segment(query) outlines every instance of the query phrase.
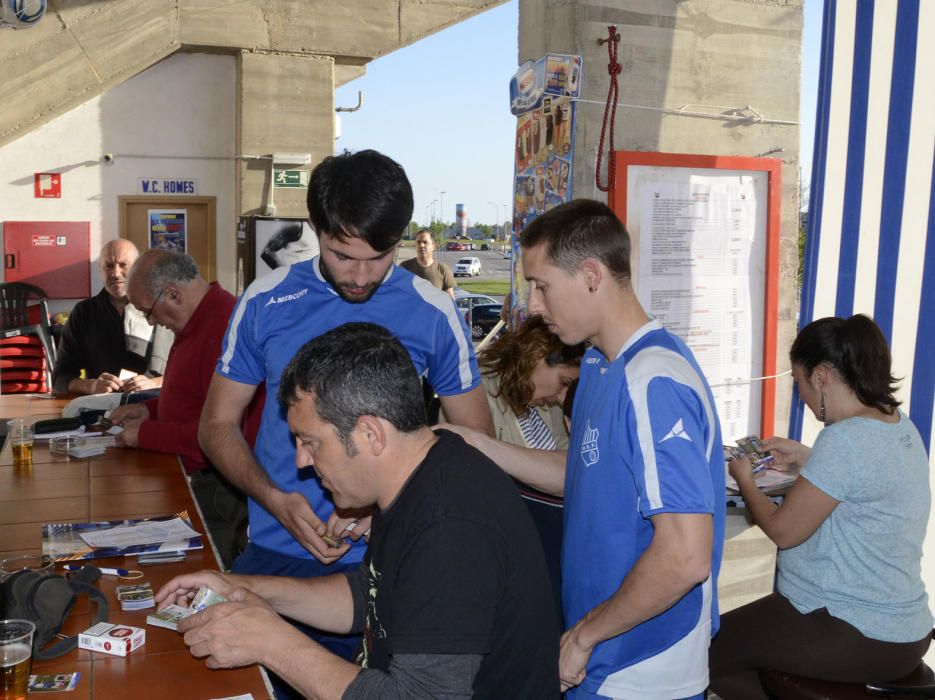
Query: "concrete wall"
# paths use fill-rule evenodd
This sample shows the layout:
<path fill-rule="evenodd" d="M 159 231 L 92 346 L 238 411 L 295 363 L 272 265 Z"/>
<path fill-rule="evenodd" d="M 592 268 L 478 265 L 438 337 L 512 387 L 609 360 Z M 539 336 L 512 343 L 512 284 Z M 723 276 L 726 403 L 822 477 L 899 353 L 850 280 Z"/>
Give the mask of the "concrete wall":
<path fill-rule="evenodd" d="M 596 42 L 607 37 L 607 25 L 616 25 L 621 36 L 618 59 L 621 64 L 619 103 L 644 108 L 618 107 L 615 136 L 616 149 L 745 156 L 782 157 L 782 225 L 780 259 L 778 369 L 788 369 L 787 351 L 795 335 L 798 214 L 797 186 L 799 130 L 798 125 L 732 121 L 728 117 L 750 105 L 770 120 L 793 122 L 798 120 L 801 64 L 802 0 L 617 0 L 613 3 L 590 0 L 520 0 L 519 62 L 538 58 L 548 52 L 580 54 L 584 59 L 584 80 L 576 114 L 574 196 L 606 200 L 606 195 L 595 188 L 594 175 L 603 111 L 609 83 L 607 47 Z M 778 381 L 775 433 L 786 435 L 792 381 Z M 714 118 L 679 116 L 664 112 L 684 107 L 710 113 Z"/>
<path fill-rule="evenodd" d="M 92 264 L 90 270 L 93 294 L 102 288 L 94 263 L 103 242 L 118 237 L 118 196 L 137 194 L 139 177 L 185 177 L 197 179 L 198 195 L 217 197 L 217 265 L 219 281 L 228 289 L 234 289 L 235 201 L 235 144 L 236 60 L 233 56 L 177 53 L 116 87 L 0 148 L 0 198 L 3 220 L 60 220 L 91 221 Z M 34 172 L 63 172 L 61 199 L 35 199 L 33 192 Z M 117 155 L 114 165 L 104 165 L 101 158 L 106 151 Z M 54 302 L 60 308 L 71 304 Z"/>

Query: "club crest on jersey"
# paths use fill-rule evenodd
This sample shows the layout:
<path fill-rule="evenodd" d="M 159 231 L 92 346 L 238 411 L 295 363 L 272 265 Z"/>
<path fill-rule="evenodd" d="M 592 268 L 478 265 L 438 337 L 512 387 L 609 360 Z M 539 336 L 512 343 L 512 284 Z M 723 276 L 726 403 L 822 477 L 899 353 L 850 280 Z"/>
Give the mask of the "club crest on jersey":
<path fill-rule="evenodd" d="M 591 427 L 589 419 L 586 424 L 582 442 L 581 453 L 585 466 L 589 467 L 596 463 L 599 459 L 599 450 L 598 445 L 599 431 Z"/>

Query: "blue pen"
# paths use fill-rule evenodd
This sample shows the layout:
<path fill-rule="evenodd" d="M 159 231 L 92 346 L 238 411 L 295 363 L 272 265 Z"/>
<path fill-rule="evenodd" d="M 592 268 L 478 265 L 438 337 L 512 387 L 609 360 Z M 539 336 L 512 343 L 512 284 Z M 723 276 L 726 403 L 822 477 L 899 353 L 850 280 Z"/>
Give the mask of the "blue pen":
<path fill-rule="evenodd" d="M 105 575 L 123 576 L 127 576 L 131 573 L 128 569 L 117 568 L 99 567 L 100 572 Z M 69 571 L 78 571 L 85 567 L 84 565 L 76 564 L 68 564 L 63 567 Z"/>

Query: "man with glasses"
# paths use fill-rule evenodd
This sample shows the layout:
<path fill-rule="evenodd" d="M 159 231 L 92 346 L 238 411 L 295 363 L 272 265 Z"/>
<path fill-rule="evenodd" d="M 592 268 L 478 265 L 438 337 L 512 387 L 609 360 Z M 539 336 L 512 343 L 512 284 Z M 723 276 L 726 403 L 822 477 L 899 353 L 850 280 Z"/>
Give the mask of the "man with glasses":
<path fill-rule="evenodd" d="M 167 362 L 162 390 L 158 397 L 143 402 L 117 407 L 110 418 L 124 428 L 117 438 L 118 443 L 127 446 L 179 454 L 209 530 L 225 567 L 230 566 L 237 551 L 236 535 L 239 526 L 246 521 L 246 499 L 211 464 L 200 448 L 197 437 L 198 423 L 229 318 L 237 299 L 214 282 L 210 284 L 200 275 L 196 263 L 189 255 L 163 250 L 149 250 L 139 257 L 130 270 L 127 290 L 130 301 L 141 310 L 150 326 L 157 324 L 175 332 L 175 340 Z M 258 427 L 262 395 L 261 391 L 245 412 L 242 428 L 248 442 L 252 444 Z"/>
<path fill-rule="evenodd" d="M 99 261 L 102 289 L 100 293 L 77 304 L 71 313 L 60 342 L 52 375 L 54 392 L 59 393 L 93 394 L 147 390 L 161 387 L 166 358 L 172 343 L 171 332 L 150 328 L 141 312 L 128 301 L 126 284 L 128 271 L 139 256 L 136 246 L 127 239 L 117 239 L 105 243 Z M 128 380 L 120 379 L 121 371 L 134 373 Z"/>

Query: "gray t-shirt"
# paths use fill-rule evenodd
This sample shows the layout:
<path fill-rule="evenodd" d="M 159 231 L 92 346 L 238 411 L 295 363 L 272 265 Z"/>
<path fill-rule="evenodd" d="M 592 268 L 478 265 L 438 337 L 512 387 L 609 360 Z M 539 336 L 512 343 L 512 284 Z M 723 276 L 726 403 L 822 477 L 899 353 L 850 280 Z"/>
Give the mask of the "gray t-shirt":
<path fill-rule="evenodd" d="M 451 268 L 441 261 L 435 260 L 429 265 L 424 267 L 419 263 L 416 257 L 401 262 L 399 266 L 420 277 L 427 280 L 436 287 L 445 291 L 454 288 L 456 284 Z"/>
<path fill-rule="evenodd" d="M 825 607 L 830 614 L 852 625 L 869 638 L 892 642 L 914 642 L 930 634 L 934 624 L 921 574 L 922 546 L 928 523 L 931 501 L 928 458 L 918 430 L 902 412 L 898 423 L 855 417 L 827 426 L 820 434 L 800 475 L 840 503 L 812 536 L 800 545 L 779 552 L 777 588 L 802 614 Z"/>

